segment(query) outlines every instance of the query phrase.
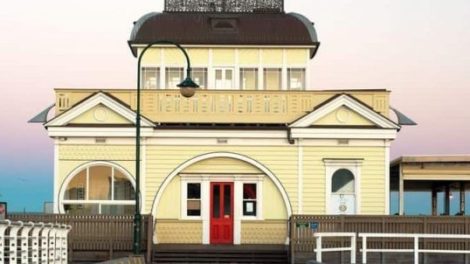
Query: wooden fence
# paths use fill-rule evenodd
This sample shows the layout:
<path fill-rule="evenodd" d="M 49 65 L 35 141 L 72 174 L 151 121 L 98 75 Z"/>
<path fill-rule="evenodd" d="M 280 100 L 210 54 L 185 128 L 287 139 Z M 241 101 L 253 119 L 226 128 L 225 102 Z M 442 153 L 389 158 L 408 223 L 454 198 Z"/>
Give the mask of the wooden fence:
<path fill-rule="evenodd" d="M 470 217 L 456 216 L 347 216 L 305 215 L 293 215 L 290 220 L 290 249 L 291 257 L 295 258 L 295 253 L 313 253 L 315 248 L 315 239 L 313 235 L 316 232 L 334 232 L 377 233 L 408 233 L 431 234 L 470 234 Z M 470 246 L 469 242 L 463 242 L 457 239 L 437 239 L 428 238 L 420 242 L 420 247 L 430 249 L 461 250 L 469 250 Z M 413 246 L 413 242 L 408 239 L 398 238 L 377 238 L 368 240 L 369 247 L 378 248 L 391 248 L 398 249 Z M 322 242 L 327 247 L 335 247 L 348 244 L 347 239 L 337 238 L 333 238 Z M 359 239 L 356 243 L 362 243 Z M 359 244 L 357 248 L 361 248 Z"/>
<path fill-rule="evenodd" d="M 133 238 L 133 215 L 118 216 L 102 215 L 73 215 L 51 214 L 10 214 L 9 219 L 13 221 L 25 221 L 59 223 L 67 224 L 73 227 L 69 235 L 69 256 L 71 262 L 87 262 L 91 261 L 95 262 L 107 260 L 132 254 Z M 143 215 L 142 224 L 142 238 L 141 242 L 143 254 L 149 259 L 152 252 L 153 218 L 148 215 Z"/>

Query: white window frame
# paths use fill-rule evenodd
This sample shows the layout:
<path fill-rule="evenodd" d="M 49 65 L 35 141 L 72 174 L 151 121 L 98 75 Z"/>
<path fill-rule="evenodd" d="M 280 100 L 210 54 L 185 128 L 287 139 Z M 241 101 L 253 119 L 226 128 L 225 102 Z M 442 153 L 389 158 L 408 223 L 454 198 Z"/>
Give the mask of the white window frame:
<path fill-rule="evenodd" d="M 337 171 L 341 169 L 346 169 L 350 171 L 354 175 L 355 201 L 355 213 L 360 215 L 361 211 L 361 188 L 360 190 L 361 182 L 361 171 L 363 159 L 323 159 L 325 167 L 325 184 L 325 210 L 326 214 L 332 214 L 331 206 L 332 184 L 332 180 L 333 174 Z"/>
<path fill-rule="evenodd" d="M 62 190 L 59 195 L 59 213 L 65 214 L 65 204 L 94 204 L 98 205 L 98 214 L 101 214 L 101 209 L 102 205 L 135 205 L 135 200 L 114 200 L 114 180 L 115 170 L 119 170 L 131 183 L 135 192 L 135 182 L 133 178 L 124 170 L 112 163 L 104 162 L 92 162 L 79 167 L 68 175 L 65 182 L 64 182 Z M 90 167 L 106 166 L 111 168 L 111 175 L 112 179 L 111 190 L 111 200 L 89 200 Z M 86 170 L 85 200 L 66 200 L 65 195 L 68 186 L 73 179 L 83 170 Z"/>
<path fill-rule="evenodd" d="M 304 67 L 288 67 L 287 70 L 286 78 L 287 82 L 287 89 L 293 91 L 305 91 L 307 88 L 307 69 Z M 291 79 L 291 71 L 294 70 L 298 70 L 302 71 L 303 69 L 304 77 L 303 81 L 304 87 L 301 89 L 292 89 L 292 87 L 290 87 Z"/>
<path fill-rule="evenodd" d="M 262 74 L 263 78 L 262 87 L 260 87 L 260 90 L 271 91 L 280 91 L 284 90 L 283 87 L 284 80 L 283 67 L 281 66 L 278 67 L 274 66 L 270 66 L 268 67 L 263 67 L 262 70 Z M 273 71 L 271 70 L 276 70 L 279 72 L 280 80 L 279 85 L 279 89 L 277 90 L 268 90 L 266 84 L 266 72 L 269 71 Z"/>
<path fill-rule="evenodd" d="M 241 88 L 239 87 L 235 87 L 235 82 L 236 78 L 239 78 L 236 75 L 236 71 L 234 66 L 215 66 L 217 67 L 213 67 L 212 72 L 213 70 L 213 85 L 212 90 L 238 90 Z M 232 72 L 231 88 L 216 88 L 216 84 L 217 80 L 216 73 L 217 70 L 222 70 L 222 76 L 225 82 L 226 80 L 226 70 L 231 70 Z"/>
<path fill-rule="evenodd" d="M 202 220 L 203 210 L 203 182 L 200 180 L 193 180 L 189 179 L 187 180 L 181 180 L 181 219 L 186 220 Z M 191 216 L 187 215 L 187 200 L 188 202 L 187 190 L 188 184 L 200 184 L 200 198 L 199 198 L 201 205 L 201 211 L 199 216 Z"/>
<path fill-rule="evenodd" d="M 157 90 L 161 89 L 161 70 L 162 68 L 158 66 L 141 66 L 141 77 L 140 75 L 141 88 L 147 90 Z M 144 79 L 145 73 L 145 69 L 155 69 L 157 72 L 156 79 L 157 77 L 156 88 L 147 88 L 145 85 Z"/>
<path fill-rule="evenodd" d="M 263 187 L 263 183 L 262 179 L 259 179 L 255 181 L 245 181 L 241 182 L 241 214 L 241 219 L 244 220 L 264 220 L 262 211 L 263 209 L 262 205 L 263 201 L 263 191 L 262 193 Z M 243 203 L 245 199 L 243 197 L 243 191 L 244 193 L 243 185 L 246 184 L 256 184 L 256 216 L 244 215 L 243 210 Z"/>

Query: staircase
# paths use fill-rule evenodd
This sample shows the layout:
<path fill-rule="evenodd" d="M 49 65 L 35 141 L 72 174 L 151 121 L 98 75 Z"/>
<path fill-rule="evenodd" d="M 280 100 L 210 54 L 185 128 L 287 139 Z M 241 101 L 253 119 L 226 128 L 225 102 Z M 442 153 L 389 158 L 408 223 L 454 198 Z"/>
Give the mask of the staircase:
<path fill-rule="evenodd" d="M 152 263 L 156 263 L 160 264 L 167 263 L 231 263 L 235 264 L 242 263 L 276 263 L 283 264 L 288 263 L 288 254 L 287 247 L 283 245 L 240 245 L 236 246 L 232 245 L 157 245 L 154 249 Z"/>

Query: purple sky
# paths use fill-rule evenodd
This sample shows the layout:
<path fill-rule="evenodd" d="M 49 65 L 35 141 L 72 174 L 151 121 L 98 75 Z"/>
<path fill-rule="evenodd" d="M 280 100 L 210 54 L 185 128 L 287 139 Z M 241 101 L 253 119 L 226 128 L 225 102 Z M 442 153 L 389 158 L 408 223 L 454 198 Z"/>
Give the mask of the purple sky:
<path fill-rule="evenodd" d="M 313 89 L 384 88 L 392 91 L 392 104 L 420 124 L 416 127 L 404 127 L 392 147 L 392 157 L 407 154 L 470 154 L 470 111 L 467 110 L 470 99 L 470 1 L 466 0 L 371 0 L 351 1 L 286 0 L 286 11 L 302 13 L 314 22 L 322 45 L 313 63 L 312 77 Z M 99 1 L 57 0 L 29 1 L 20 0 L 4 2 L 0 11 L 0 85 L 2 92 L 0 142 L 0 200 L 8 200 L 12 210 L 39 210 L 43 201 L 52 199 L 52 143 L 41 125 L 26 123 L 29 119 L 54 101 L 53 88 L 134 88 L 136 59 L 130 54 L 127 44 L 133 22 L 146 13 L 163 9 L 163 0 L 133 2 L 104 0 Z"/>

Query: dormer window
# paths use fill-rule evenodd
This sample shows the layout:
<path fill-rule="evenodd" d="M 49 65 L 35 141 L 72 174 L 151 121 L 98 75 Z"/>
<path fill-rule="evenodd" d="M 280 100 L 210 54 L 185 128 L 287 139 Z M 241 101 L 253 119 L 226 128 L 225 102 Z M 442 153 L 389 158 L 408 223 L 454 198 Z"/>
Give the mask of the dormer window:
<path fill-rule="evenodd" d="M 237 20 L 235 19 L 217 18 L 213 18 L 210 20 L 211 24 L 211 29 L 215 32 L 236 32 L 237 30 Z"/>

